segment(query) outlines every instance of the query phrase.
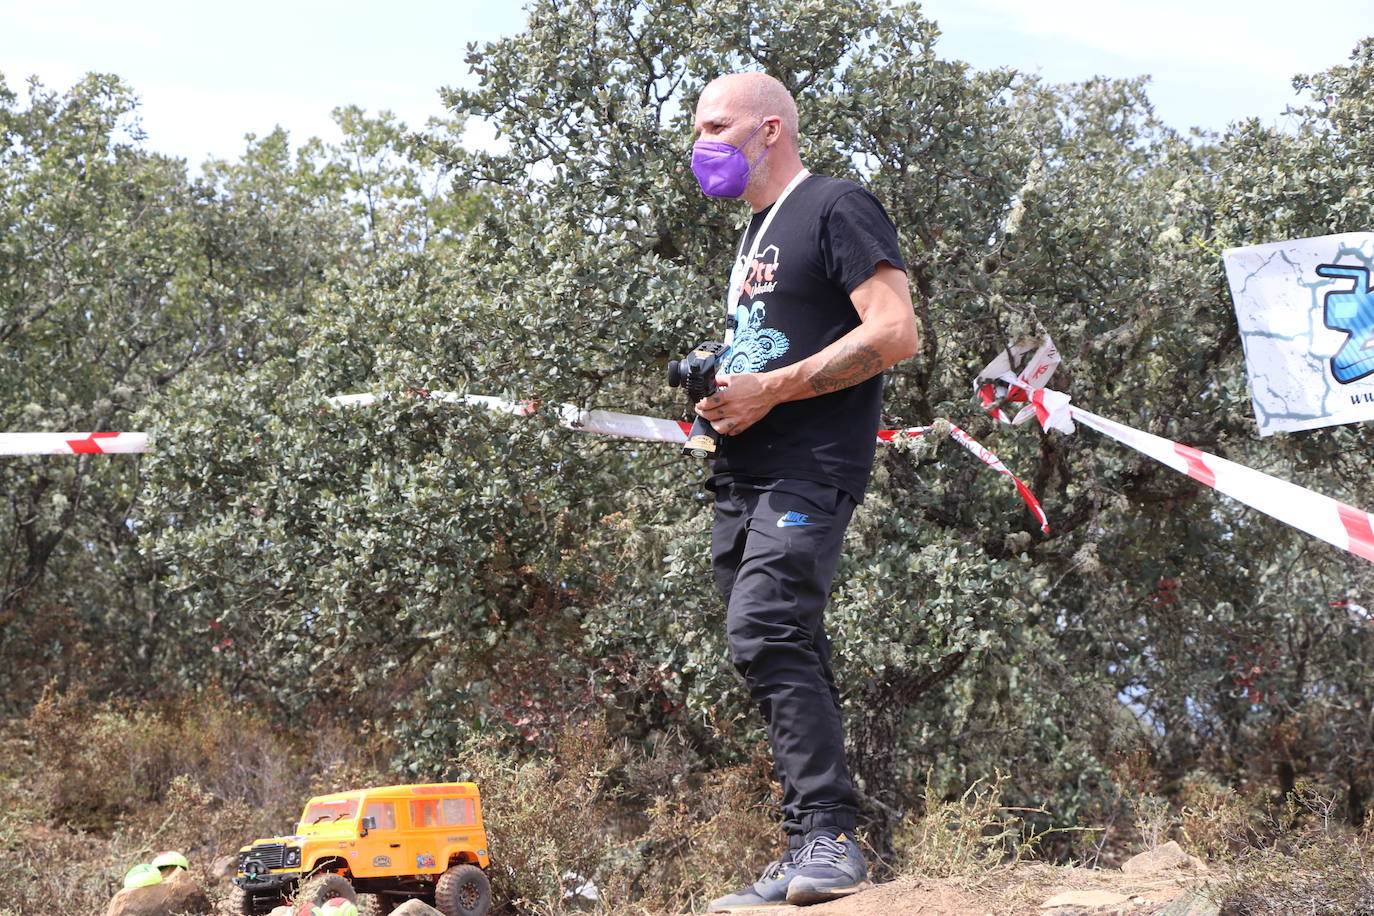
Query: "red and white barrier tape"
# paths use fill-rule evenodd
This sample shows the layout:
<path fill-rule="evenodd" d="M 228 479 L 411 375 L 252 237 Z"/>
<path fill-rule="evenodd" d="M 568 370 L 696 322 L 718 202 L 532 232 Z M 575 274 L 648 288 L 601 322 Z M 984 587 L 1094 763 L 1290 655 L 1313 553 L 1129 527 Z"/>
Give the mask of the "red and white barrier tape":
<path fill-rule="evenodd" d="M 1137 430 L 1067 404 L 1065 409 L 1069 417 L 1095 429 L 1218 491 L 1234 498 L 1289 525 L 1374 563 L 1374 515 L 1305 488 L 1194 448 Z"/>
<path fill-rule="evenodd" d="M 109 453 L 143 453 L 148 451 L 148 436 L 142 433 L 96 432 L 63 432 L 59 433 L 0 433 L 0 455 L 88 454 Z"/>
<path fill-rule="evenodd" d="M 998 457 L 975 440 L 960 428 L 950 424 L 950 437 L 994 470 L 1008 477 L 1013 483 L 1023 501 L 1038 519 L 1043 533 L 1049 533 L 1050 527 L 1048 520 L 1036 497 L 1027 485 L 1009 471 Z M 922 430 L 929 430 L 931 427 L 923 427 Z M 878 437 L 882 439 L 882 431 Z"/>
<path fill-rule="evenodd" d="M 562 405 L 559 410 L 561 424 L 568 428 L 584 432 L 673 443 L 684 443 L 691 427 L 690 423 L 598 410 L 584 410 L 571 405 Z M 950 424 L 950 437 L 994 470 L 1010 479 L 1024 502 L 1040 522 L 1042 533 L 1050 530 L 1047 516 L 1029 487 L 1007 469 L 999 458 L 958 427 Z M 520 416 L 528 415 L 536 408 L 532 402 L 514 402 L 486 396 L 468 395 L 450 392 L 416 392 L 428 398 L 448 403 L 463 403 Z M 935 427 L 926 426 L 895 430 L 879 430 L 877 439 L 880 443 L 891 443 L 902 438 L 912 438 L 929 433 Z M 378 397 L 369 394 L 330 397 L 330 403 L 337 406 L 363 406 L 375 403 Z"/>
<path fill-rule="evenodd" d="M 558 409 L 561 425 L 578 431 L 651 441 L 684 442 L 691 424 L 643 416 L 596 410 L 586 410 L 570 405 L 563 405 Z M 482 407 L 486 409 L 515 416 L 527 416 L 535 412 L 536 406 L 532 401 L 511 401 L 493 397 L 438 391 L 419 391 L 413 393 L 426 399 L 447 403 Z M 330 397 L 327 401 L 333 406 L 368 406 L 380 399 L 371 393 Z"/>
<path fill-rule="evenodd" d="M 0 456 L 32 454 L 148 452 L 147 435 L 142 433 L 0 433 Z M 583 432 L 653 441 L 681 443 L 686 440 L 691 423 L 599 410 L 585 410 L 569 404 L 559 407 L 560 422 L 565 427 Z M 985 448 L 960 428 L 950 424 L 950 437 L 991 468 L 1011 480 L 1022 499 L 1039 521 L 1043 532 L 1049 532 L 1048 520 L 1036 497 L 1022 481 L 1009 471 L 997 456 Z M 415 392 L 425 398 L 446 403 L 463 404 L 517 416 L 528 416 L 536 409 L 532 401 L 517 402 L 486 396 L 437 392 Z M 888 443 L 929 433 L 935 427 L 928 426 L 896 430 L 879 430 L 878 441 Z M 327 401 L 334 406 L 368 406 L 380 399 L 371 393 L 330 397 Z"/>
<path fill-rule="evenodd" d="M 1008 351 L 983 370 L 974 384 L 984 407 L 1004 422 L 1022 423 L 1033 413 L 1044 428 L 1072 433 L 1075 420 L 1290 526 L 1374 563 L 1374 515 L 1316 492 L 1200 450 L 1107 419 L 1071 404 L 1069 396 L 1043 387 L 1059 360 L 1047 336 L 1036 354 L 1019 374 L 1012 374 L 1009 359 L 1024 354 L 1028 348 Z M 1025 402 L 1026 406 L 1015 417 L 1008 420 L 1002 404 Z M 1027 371 L 1036 366 L 1048 366 L 1032 378 Z"/>

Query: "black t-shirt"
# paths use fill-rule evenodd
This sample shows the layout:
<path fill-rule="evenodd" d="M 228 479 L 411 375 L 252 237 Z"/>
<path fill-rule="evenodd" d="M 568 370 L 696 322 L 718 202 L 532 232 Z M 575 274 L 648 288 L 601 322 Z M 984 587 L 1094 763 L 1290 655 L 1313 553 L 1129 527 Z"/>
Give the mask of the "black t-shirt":
<path fill-rule="evenodd" d="M 720 371 L 734 373 L 779 369 L 813 355 L 861 324 L 849 294 L 873 275 L 882 261 L 904 270 L 894 225 L 876 198 L 854 182 L 812 175 L 794 188 L 766 229 L 757 258 L 750 264 L 732 321 L 734 339 Z M 712 466 L 711 485 L 764 479 L 795 478 L 837 486 L 861 502 L 871 469 L 881 405 L 882 378 L 879 374 L 859 384 L 817 396 L 778 404 L 763 418 L 738 436 L 724 436 Z M 754 215 L 745 231 L 743 251 L 747 258 L 770 208 Z"/>

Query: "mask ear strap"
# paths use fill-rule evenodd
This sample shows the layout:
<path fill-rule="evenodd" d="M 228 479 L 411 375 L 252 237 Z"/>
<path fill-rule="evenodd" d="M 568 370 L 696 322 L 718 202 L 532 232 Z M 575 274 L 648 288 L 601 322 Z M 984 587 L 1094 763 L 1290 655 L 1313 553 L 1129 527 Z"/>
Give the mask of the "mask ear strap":
<path fill-rule="evenodd" d="M 770 116 L 765 118 L 737 148 L 742 155 L 744 148 L 752 139 L 774 116 Z M 756 160 L 748 166 L 751 173 L 753 168 L 758 165 L 767 154 L 771 147 L 766 144 L 764 150 Z"/>
<path fill-rule="evenodd" d="M 752 172 L 755 167 L 765 158 L 770 148 L 771 147 L 765 147 L 764 151 L 760 155 L 754 162 L 749 165 L 749 172 Z"/>

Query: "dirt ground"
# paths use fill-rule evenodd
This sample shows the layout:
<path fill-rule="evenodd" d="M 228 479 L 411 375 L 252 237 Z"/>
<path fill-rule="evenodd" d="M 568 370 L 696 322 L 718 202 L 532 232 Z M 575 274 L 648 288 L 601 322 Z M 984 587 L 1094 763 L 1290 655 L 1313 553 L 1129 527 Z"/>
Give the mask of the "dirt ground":
<path fill-rule="evenodd" d="M 1206 897 L 1207 874 L 1177 871 L 1132 876 L 1113 870 L 1094 870 L 1032 864 L 984 875 L 977 879 L 936 881 L 905 876 L 839 901 L 800 908 L 787 906 L 741 911 L 772 916 L 1129 916 L 1216 916 L 1217 908 Z"/>

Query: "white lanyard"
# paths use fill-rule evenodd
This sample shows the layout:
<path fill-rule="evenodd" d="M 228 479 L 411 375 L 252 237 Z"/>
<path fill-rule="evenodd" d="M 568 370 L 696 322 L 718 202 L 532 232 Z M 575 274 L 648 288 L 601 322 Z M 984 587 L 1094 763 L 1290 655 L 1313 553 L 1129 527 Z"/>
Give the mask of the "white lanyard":
<path fill-rule="evenodd" d="M 756 260 L 761 250 L 763 238 L 772 221 L 792 191 L 810 175 L 809 171 L 803 167 L 784 189 L 767 214 L 754 237 L 750 252 L 745 257 L 744 248 L 747 228 L 742 236 L 738 247 L 736 260 L 731 273 L 727 296 L 727 318 L 733 318 L 747 277 L 750 264 Z M 733 335 L 733 327 L 726 331 L 724 343 L 728 346 L 731 342 Z"/>

